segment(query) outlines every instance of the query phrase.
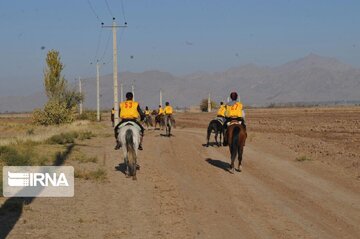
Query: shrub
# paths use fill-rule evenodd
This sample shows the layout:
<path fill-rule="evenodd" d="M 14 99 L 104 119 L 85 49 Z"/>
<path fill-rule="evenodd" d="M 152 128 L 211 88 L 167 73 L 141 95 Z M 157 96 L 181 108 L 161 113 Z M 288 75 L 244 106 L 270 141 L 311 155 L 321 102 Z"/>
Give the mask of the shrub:
<path fill-rule="evenodd" d="M 203 99 L 200 104 L 200 108 L 202 112 L 207 112 L 208 110 L 208 99 Z M 212 101 L 211 102 L 211 108 L 213 109 L 217 107 L 217 106 L 216 102 Z"/>
<path fill-rule="evenodd" d="M 11 166 L 27 166 L 31 165 L 31 153 L 22 153 L 18 151 L 15 147 L 11 146 L 0 146 L 0 160 L 6 164 L 4 165 Z"/>
<path fill-rule="evenodd" d="M 55 135 L 51 137 L 47 140 L 47 143 L 52 144 L 61 144 L 61 145 L 73 143 L 75 142 L 75 140 L 79 135 L 78 133 L 73 131 L 73 132 L 62 133 L 58 135 Z"/>
<path fill-rule="evenodd" d="M 97 117 L 96 112 L 85 112 L 77 116 L 77 118 L 78 120 L 82 120 L 97 121 Z"/>
<path fill-rule="evenodd" d="M 83 132 L 79 132 L 78 139 L 81 140 L 90 139 L 95 136 L 91 131 L 81 131 Z"/>

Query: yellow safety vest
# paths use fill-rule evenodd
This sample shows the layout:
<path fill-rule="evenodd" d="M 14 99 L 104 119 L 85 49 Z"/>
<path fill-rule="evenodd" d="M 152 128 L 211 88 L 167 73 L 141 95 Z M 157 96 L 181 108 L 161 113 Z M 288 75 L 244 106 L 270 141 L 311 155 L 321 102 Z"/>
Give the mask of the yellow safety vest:
<path fill-rule="evenodd" d="M 217 113 L 217 116 L 220 116 L 225 117 L 226 109 L 226 105 L 221 105 Z"/>
<path fill-rule="evenodd" d="M 150 115 L 150 111 L 149 110 L 145 110 L 145 115 L 148 115 L 146 116 Z"/>
<path fill-rule="evenodd" d="M 159 108 L 158 115 L 160 115 L 164 114 L 164 110 L 161 108 Z"/>
<path fill-rule="evenodd" d="M 243 117 L 243 107 L 242 103 L 238 102 L 235 103 L 235 104 L 231 106 L 227 106 L 226 115 L 226 117 L 232 118 Z"/>
<path fill-rule="evenodd" d="M 138 102 L 133 101 L 129 100 L 120 103 L 120 110 L 121 108 L 120 114 L 120 118 L 125 119 L 135 119 L 139 118 L 138 105 L 139 105 Z"/>
<path fill-rule="evenodd" d="M 164 110 L 164 113 L 167 115 L 169 115 L 173 113 L 173 108 L 170 106 L 166 106 Z"/>
<path fill-rule="evenodd" d="M 115 114 L 115 110 L 112 110 L 111 113 L 113 116 Z"/>

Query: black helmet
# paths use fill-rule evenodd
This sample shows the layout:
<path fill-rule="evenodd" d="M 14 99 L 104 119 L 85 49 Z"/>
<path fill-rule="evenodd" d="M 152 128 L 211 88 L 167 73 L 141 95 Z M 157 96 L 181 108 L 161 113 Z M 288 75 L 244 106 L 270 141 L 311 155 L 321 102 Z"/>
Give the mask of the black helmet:
<path fill-rule="evenodd" d="M 221 100 L 220 105 L 223 105 L 223 102 Z"/>
<path fill-rule="evenodd" d="M 133 93 L 131 92 L 127 92 L 126 95 L 126 99 L 128 100 L 132 100 L 133 98 Z"/>
<path fill-rule="evenodd" d="M 145 109 L 148 110 L 148 106 L 147 105 Z"/>
<path fill-rule="evenodd" d="M 161 105 L 159 105 L 159 108 L 161 108 Z"/>
<path fill-rule="evenodd" d="M 166 102 L 165 105 L 168 106 L 169 104 L 169 102 Z"/>
<path fill-rule="evenodd" d="M 238 96 L 239 95 L 235 92 L 233 92 L 230 94 L 230 98 L 235 101 L 236 99 L 237 101 Z"/>

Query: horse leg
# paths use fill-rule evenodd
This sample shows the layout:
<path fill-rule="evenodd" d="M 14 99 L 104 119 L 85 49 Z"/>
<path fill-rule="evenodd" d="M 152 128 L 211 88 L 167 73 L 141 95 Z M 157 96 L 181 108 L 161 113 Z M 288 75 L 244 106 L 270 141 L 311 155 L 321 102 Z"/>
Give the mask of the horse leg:
<path fill-rule="evenodd" d="M 238 171 L 241 172 L 242 170 L 242 164 L 241 166 L 243 153 L 243 148 L 244 147 L 240 146 L 238 148 Z"/>
<path fill-rule="evenodd" d="M 215 131 L 215 137 L 214 135 L 216 145 L 219 146 L 219 143 L 217 139 L 218 135 L 218 133 L 219 132 Z"/>
<path fill-rule="evenodd" d="M 223 145 L 222 144 L 222 131 L 220 131 L 220 135 L 219 146 Z"/>

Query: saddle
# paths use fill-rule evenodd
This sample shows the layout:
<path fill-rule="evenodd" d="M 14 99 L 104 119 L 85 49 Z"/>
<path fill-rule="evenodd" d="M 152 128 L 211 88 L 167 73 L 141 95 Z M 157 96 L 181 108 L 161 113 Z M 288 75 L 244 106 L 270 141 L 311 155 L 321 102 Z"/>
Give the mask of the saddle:
<path fill-rule="evenodd" d="M 243 123 L 241 121 L 233 120 L 229 122 L 227 122 L 227 126 L 234 125 L 240 125 Z"/>
<path fill-rule="evenodd" d="M 225 118 L 219 117 L 215 117 L 214 120 L 216 120 L 222 125 L 224 125 L 225 120 L 223 119 Z"/>
<path fill-rule="evenodd" d="M 140 131 L 141 131 L 141 130 L 140 126 L 136 123 L 132 121 L 128 121 L 126 122 L 125 122 L 119 125 L 118 129 L 120 130 L 122 127 L 127 126 L 129 125 L 134 127 Z"/>

